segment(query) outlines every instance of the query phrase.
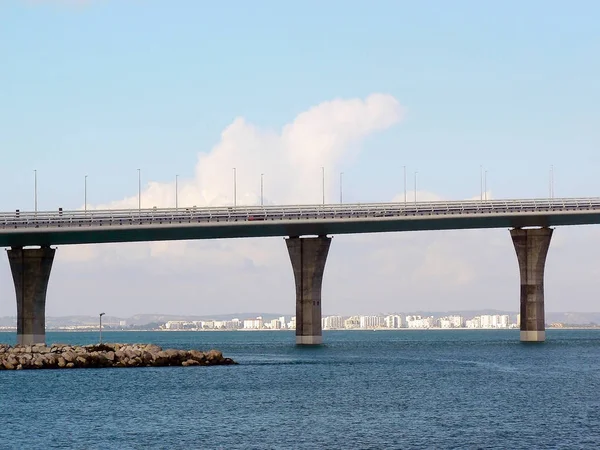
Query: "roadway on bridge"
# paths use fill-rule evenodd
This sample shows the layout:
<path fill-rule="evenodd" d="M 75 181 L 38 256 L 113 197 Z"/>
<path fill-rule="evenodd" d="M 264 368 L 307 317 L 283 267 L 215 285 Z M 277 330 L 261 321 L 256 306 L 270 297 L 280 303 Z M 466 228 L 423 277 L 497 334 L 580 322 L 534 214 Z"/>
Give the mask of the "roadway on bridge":
<path fill-rule="evenodd" d="M 55 245 L 180 240 L 255 237 L 327 235 L 410 231 L 537 227 L 595 224 L 600 224 L 600 198 L 581 198 L 577 199 L 536 199 L 514 200 L 351 204 L 197 208 L 114 210 L 15 212 L 0 213 L 0 247 L 44 246 Z"/>

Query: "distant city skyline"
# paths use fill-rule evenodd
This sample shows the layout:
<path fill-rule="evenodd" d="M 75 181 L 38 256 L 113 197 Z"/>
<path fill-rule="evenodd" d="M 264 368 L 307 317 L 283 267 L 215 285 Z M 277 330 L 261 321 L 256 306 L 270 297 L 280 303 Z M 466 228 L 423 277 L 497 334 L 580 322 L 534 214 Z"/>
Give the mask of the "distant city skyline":
<path fill-rule="evenodd" d="M 492 317 L 506 316 L 513 329 L 519 321 L 519 312 L 485 309 L 470 311 L 399 311 L 344 315 L 334 314 L 323 314 L 322 325 L 324 330 L 331 329 L 331 321 L 343 322 L 354 317 L 358 318 L 355 326 L 347 329 L 361 329 L 361 318 L 369 323 L 374 320 L 385 328 L 395 328 L 388 326 L 389 317 L 396 317 L 395 325 L 402 323 L 401 328 L 456 328 L 456 318 L 460 317 L 466 328 L 477 328 L 481 326 L 467 323 L 481 317 L 479 324 L 484 324 L 494 323 Z M 254 320 L 259 317 L 267 324 L 274 320 L 279 320 L 283 317 L 287 325 L 295 314 L 291 313 L 239 312 L 234 314 L 221 314 L 197 316 L 193 315 L 141 314 L 128 317 L 105 315 L 103 319 L 103 326 L 107 329 L 146 329 L 148 324 L 156 328 L 160 325 L 169 322 L 178 322 L 190 324 L 202 322 L 208 322 L 223 323 L 238 320 L 242 324 L 248 320 Z M 48 331 L 67 330 L 96 330 L 99 325 L 99 316 L 80 316 L 46 317 L 46 327 Z M 549 312 L 546 316 L 546 323 L 548 327 L 560 324 L 579 326 L 593 325 L 600 326 L 600 312 L 593 313 L 577 312 Z M 0 331 L 14 331 L 16 326 L 16 316 L 0 316 Z M 413 322 L 413 326 L 407 327 L 407 317 L 427 321 L 427 326 L 419 325 L 418 321 Z M 453 321 L 454 326 L 442 325 L 441 320 Z M 345 324 L 341 329 L 346 329 Z M 484 328 L 490 328 L 487 324 Z"/>
<path fill-rule="evenodd" d="M 64 1 L 14 1 L 0 2 L 0 52 L 4 65 L 0 75 L 0 151 L 3 157 L 0 197 L 0 211 L 45 209 L 137 207 L 140 180 L 142 207 L 175 206 L 176 190 L 181 206 L 233 204 L 234 172 L 238 204 L 260 204 L 262 179 L 265 203 L 320 203 L 324 170 L 326 202 L 338 202 L 342 175 L 344 202 L 399 201 L 404 199 L 404 166 L 407 173 L 407 197 L 425 200 L 480 198 L 482 170 L 488 198 L 548 197 L 600 195 L 597 173 L 600 166 L 600 89 L 600 33 L 596 23 L 600 5 L 508 1 L 501 4 L 464 2 L 432 5 L 383 1 L 376 7 L 364 2 L 304 2 L 302 8 L 261 2 L 234 7 L 183 0 L 176 8 L 168 2 Z M 47 315 L 97 314 L 100 310 L 128 316 L 141 311 L 170 311 L 180 314 L 231 313 L 252 307 L 265 312 L 295 309 L 293 273 L 282 238 L 59 247 L 47 294 Z M 518 311 L 520 287 L 516 257 L 507 230 L 402 233 L 335 237 L 329 253 L 323 283 L 323 311 L 343 314 L 379 311 L 495 308 Z M 557 228 L 548 255 L 545 281 L 546 311 L 597 311 L 600 227 Z M 16 314 L 14 290 L 7 258 L 0 258 L 0 317 Z"/>

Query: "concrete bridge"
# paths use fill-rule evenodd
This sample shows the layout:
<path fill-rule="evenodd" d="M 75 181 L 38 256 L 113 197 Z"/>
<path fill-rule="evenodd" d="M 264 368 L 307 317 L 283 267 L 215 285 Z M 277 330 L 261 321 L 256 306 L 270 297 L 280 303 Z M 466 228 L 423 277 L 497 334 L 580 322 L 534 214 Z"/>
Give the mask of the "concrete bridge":
<path fill-rule="evenodd" d="M 0 213 L 0 246 L 11 248 L 7 251 L 15 287 L 17 304 L 17 330 L 18 344 L 45 343 L 45 307 L 47 286 L 56 250 L 51 245 L 278 236 L 285 237 L 294 273 L 296 289 L 296 344 L 322 344 L 321 315 L 321 284 L 332 235 L 338 234 L 436 230 L 494 228 L 509 228 L 516 252 L 520 271 L 521 291 L 520 295 L 521 341 L 540 342 L 545 340 L 544 285 L 545 261 L 553 231 L 552 226 L 600 224 L 600 198 L 431 202 L 416 202 L 288 206 L 230 207 L 159 209 L 24 212 L 20 211 Z"/>

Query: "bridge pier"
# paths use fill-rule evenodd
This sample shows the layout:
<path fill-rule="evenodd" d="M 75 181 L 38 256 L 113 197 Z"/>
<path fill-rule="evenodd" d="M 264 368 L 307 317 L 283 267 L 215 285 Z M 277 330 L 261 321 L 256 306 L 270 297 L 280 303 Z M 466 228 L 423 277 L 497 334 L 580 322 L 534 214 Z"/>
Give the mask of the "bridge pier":
<path fill-rule="evenodd" d="M 49 247 L 45 247 L 34 249 L 25 249 L 20 246 L 7 251 L 15 287 L 17 306 L 17 343 L 22 345 L 45 344 L 45 308 L 47 288 L 54 257 L 56 250 Z"/>
<path fill-rule="evenodd" d="M 321 295 L 322 281 L 326 260 L 331 242 L 331 238 L 324 236 L 313 238 L 290 237 L 286 239 L 286 243 L 290 257 L 294 274 L 296 290 L 296 345 L 315 345 L 322 344 L 321 307 Z"/>
<path fill-rule="evenodd" d="M 520 281 L 521 285 L 520 296 L 520 341 L 525 342 L 543 342 L 545 338 L 544 280 L 545 262 L 551 239 L 553 230 L 548 228 L 537 228 L 535 229 L 514 229 L 510 231 L 517 256 L 520 270 Z"/>

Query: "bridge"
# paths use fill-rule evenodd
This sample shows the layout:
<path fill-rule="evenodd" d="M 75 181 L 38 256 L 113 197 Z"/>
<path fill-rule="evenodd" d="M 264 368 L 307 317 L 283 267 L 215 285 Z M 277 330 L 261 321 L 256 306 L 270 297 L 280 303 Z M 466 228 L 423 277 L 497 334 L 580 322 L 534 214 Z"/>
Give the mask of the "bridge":
<path fill-rule="evenodd" d="M 563 198 L 565 199 L 481 200 L 466 201 L 270 206 L 250 206 L 164 209 L 48 211 L 19 211 L 0 213 L 0 247 L 11 247 L 7 252 L 15 286 L 17 305 L 17 339 L 20 344 L 45 343 L 45 307 L 47 286 L 56 250 L 54 245 L 280 236 L 285 238 L 294 274 L 296 289 L 296 344 L 307 345 L 322 343 L 321 316 L 321 285 L 332 234 L 372 233 L 429 230 L 509 228 L 517 256 L 520 272 L 520 340 L 530 342 L 545 341 L 544 284 L 545 262 L 553 230 L 549 227 L 600 223 L 600 198 Z"/>

